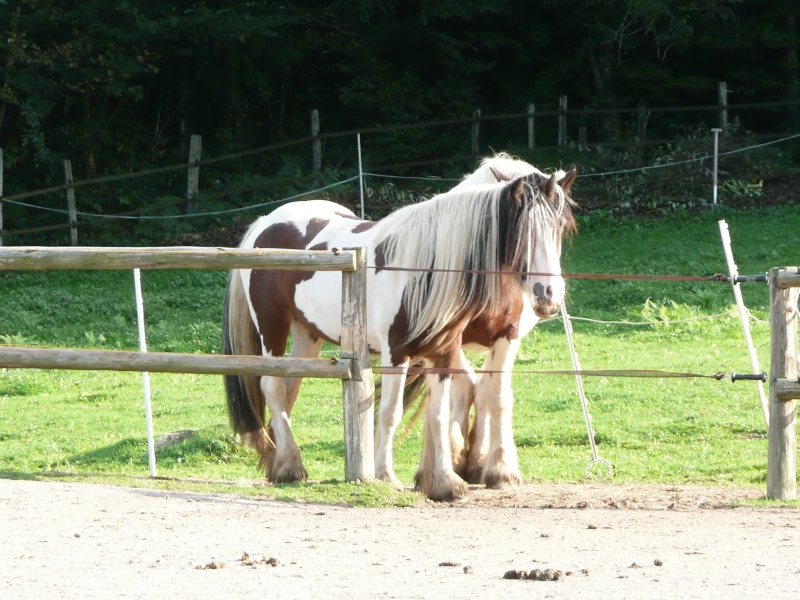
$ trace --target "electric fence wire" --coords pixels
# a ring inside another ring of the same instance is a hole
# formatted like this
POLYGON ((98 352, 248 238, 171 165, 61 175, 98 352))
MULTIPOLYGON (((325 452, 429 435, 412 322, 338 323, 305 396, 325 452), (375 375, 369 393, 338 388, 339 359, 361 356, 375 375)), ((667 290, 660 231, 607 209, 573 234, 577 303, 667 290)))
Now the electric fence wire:
MULTIPOLYGON (((247 211, 287 202, 353 182, 359 179, 358 175, 318 188, 276 200, 232 209, 178 215, 158 216, 107 215, 87 212, 77 212, 76 215, 87 218, 142 220, 157 220, 180 219, 215 216, 247 211)), ((581 174, 578 178, 602 177, 633 173, 678 166, 711 159, 714 155, 706 154, 705 155, 685 160, 621 170, 581 174)), ((778 139, 720 153, 720 157, 749 151, 764 147, 789 141, 800 138, 800 133, 778 139)), ((364 177, 432 181, 460 181, 460 179, 451 179, 438 177, 406 176, 391 175, 363 172, 364 177)), ((0 198, 1 202, 62 214, 69 214, 68 210, 39 206, 6 198, 0 198)), ((54 191, 48 188, 41 193, 48 193, 54 191)), ((32 192, 25 195, 30 196, 37 194, 32 192)), ((57 188, 62 189, 64 185, 57 188)))

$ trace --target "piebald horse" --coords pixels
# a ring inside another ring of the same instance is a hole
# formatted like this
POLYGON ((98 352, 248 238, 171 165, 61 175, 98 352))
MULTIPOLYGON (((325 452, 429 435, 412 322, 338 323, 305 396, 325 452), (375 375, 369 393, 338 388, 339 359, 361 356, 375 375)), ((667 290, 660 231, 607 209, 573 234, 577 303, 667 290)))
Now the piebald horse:
MULTIPOLYGON (((383 393, 378 416, 375 450, 376 477, 403 488, 394 473, 392 457, 394 435, 402 417, 404 384, 409 363, 421 359, 433 371, 425 376, 429 394, 426 412, 424 450, 416 478, 417 488, 433 500, 453 500, 466 494, 467 486, 454 469, 450 436, 451 370, 460 364, 462 341, 496 349, 509 346, 506 356, 516 355, 521 317, 528 307, 538 319, 557 315, 565 289, 560 267, 561 237, 575 227, 570 201, 555 177, 534 173, 508 181, 464 186, 420 203, 401 208, 378 222, 362 221, 343 206, 320 200, 289 203, 252 223, 240 246, 246 248, 329 249, 336 247, 368 247, 367 334, 370 351, 381 355, 381 366, 392 367, 383 377, 383 393)), ((337 345, 341 332, 341 276, 337 273, 238 269, 231 272, 226 297, 223 328, 223 351, 228 354, 284 356, 291 336, 293 357, 317 357, 324 339, 337 345)), ((261 465, 271 483, 305 480, 307 473, 291 431, 291 414, 302 378, 224 376, 229 414, 234 431, 259 452, 261 465)), ((514 440, 494 439, 494 427, 489 436, 496 455, 487 456, 487 465, 496 464, 498 482, 519 478, 514 440), (513 456, 505 457, 506 446, 513 456)))
MULTIPOLYGON (((459 358, 458 373, 454 374, 451 385, 450 443, 454 470, 469 483, 482 483, 490 487, 501 487, 521 483, 511 421, 513 402, 511 370, 519 350, 521 339, 529 333, 542 317, 533 310, 530 294, 521 294, 522 308, 516 327, 503 336, 485 344, 468 338, 472 329, 468 328, 462 343, 474 350, 488 350, 480 373, 476 374, 462 351, 459 358), (469 422, 472 405, 475 409, 471 428, 469 422)), ((540 178, 548 177, 545 173, 528 163, 503 153, 482 160, 478 169, 465 177, 452 191, 457 191, 471 186, 504 181, 534 175, 540 178)), ((564 199, 570 208, 576 207, 570 196, 578 172, 573 168, 568 173, 560 169, 554 173, 564 199)), ((565 220, 566 233, 574 232, 575 224, 570 217, 565 220)), ((412 396, 420 392, 419 388, 409 392, 412 396)), ((406 406, 414 401, 412 397, 406 399, 406 406)))

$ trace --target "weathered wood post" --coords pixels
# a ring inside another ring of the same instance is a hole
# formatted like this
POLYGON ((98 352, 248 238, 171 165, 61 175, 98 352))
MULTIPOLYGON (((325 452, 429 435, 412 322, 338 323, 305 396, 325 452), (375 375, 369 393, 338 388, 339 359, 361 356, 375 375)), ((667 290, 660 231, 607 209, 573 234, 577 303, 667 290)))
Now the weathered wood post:
POLYGON ((480 153, 480 128, 481 110, 477 108, 473 113, 473 117, 471 131, 471 155, 476 156, 480 153))
POLYGON ((311 127, 311 135, 314 139, 312 141, 312 173, 319 173, 321 169, 322 155, 322 150, 321 139, 319 138, 320 132, 320 124, 319 113, 317 109, 313 109, 310 113, 311 127))
POLYGON ((728 103, 727 99, 728 91, 726 82, 718 82, 718 93, 719 115, 719 126, 725 133, 728 125, 728 113, 727 109, 728 103))
POLYGON ((535 103, 528 103, 527 107, 527 111, 528 135, 528 148, 531 149, 535 148, 536 144, 535 114, 535 103))
POLYGON ((800 396, 800 382, 798 378, 798 293, 800 289, 800 270, 796 267, 772 268, 770 272, 770 332, 771 356, 769 405, 767 498, 783 500, 797 499, 797 452, 796 423, 797 401, 800 396))
POLYGON ((345 476, 346 481, 374 479, 375 473, 374 460, 374 382, 366 336, 367 330, 366 314, 367 272, 366 264, 367 252, 365 248, 346 249, 355 253, 356 271, 342 273, 342 315, 341 348, 343 361, 350 358, 352 378, 343 380, 345 476))
POLYGON ((66 191, 66 198, 69 218, 70 230, 70 246, 77 246, 77 216, 75 194, 73 186, 74 182, 70 159, 63 159, 64 181, 67 186, 66 191))
POLYGON ((558 146, 564 146, 567 142, 567 95, 559 95, 559 110, 558 133, 558 146))
POLYGON ((186 196, 187 200, 186 209, 186 213, 191 214, 197 212, 198 208, 198 204, 195 200, 199 193, 199 174, 200 170, 199 163, 201 159, 202 145, 202 137, 198 135, 192 135, 190 139, 187 180, 187 192, 186 196))

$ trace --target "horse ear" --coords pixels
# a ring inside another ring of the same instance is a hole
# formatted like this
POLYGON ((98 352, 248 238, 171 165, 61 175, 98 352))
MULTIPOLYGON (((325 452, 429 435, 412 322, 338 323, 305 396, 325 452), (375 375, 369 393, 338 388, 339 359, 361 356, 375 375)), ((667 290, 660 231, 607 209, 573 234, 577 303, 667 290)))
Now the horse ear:
POLYGON ((494 167, 490 167, 490 170, 497 180, 499 182, 511 181, 511 178, 498 170, 494 167))
POLYGON ((552 201, 556 198, 556 193, 557 179, 555 174, 553 174, 544 182, 543 191, 547 198, 552 201))
POLYGON ((525 193, 526 177, 521 177, 514 180, 509 184, 510 188, 510 194, 518 208, 524 205, 524 200, 523 198, 525 193))
POLYGON ((567 195, 571 195, 571 190, 577 176, 577 170, 574 165, 569 172, 563 177, 559 183, 564 191, 567 195))

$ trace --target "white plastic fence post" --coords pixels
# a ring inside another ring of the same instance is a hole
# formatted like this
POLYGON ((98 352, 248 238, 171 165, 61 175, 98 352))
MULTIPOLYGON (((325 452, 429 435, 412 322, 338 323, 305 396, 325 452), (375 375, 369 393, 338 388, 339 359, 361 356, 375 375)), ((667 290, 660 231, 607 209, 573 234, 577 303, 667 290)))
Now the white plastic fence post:
POLYGON ((717 184, 718 180, 718 149, 719 133, 723 130, 719 128, 713 128, 712 131, 714 133, 713 154, 714 152, 713 161, 713 205, 717 205, 717 194, 718 188, 717 184))
MULTIPOLYGON (((745 337, 752 368, 754 373, 760 373, 761 369, 751 335, 748 312, 744 303, 740 287, 735 281, 738 271, 734 260, 728 226, 725 220, 718 221, 733 290, 738 309, 740 319, 745 337)), ((760 401, 765 424, 769 428, 769 406, 762 381, 756 381, 760 401)))
POLYGON ((361 213, 361 218, 364 219, 365 217, 364 194, 364 186, 363 167, 362 162, 361 141, 360 132, 357 136, 358 159, 359 175, 360 205, 361 213))
MULTIPOLYGON (((156 468, 151 399, 149 372, 142 371, 143 378, 144 396, 146 419, 146 425, 148 440, 148 453, 150 477, 156 477, 156 468)), ((140 352, 147 353, 147 348, 145 330, 145 324, 141 284, 140 269, 136 267, 133 271, 135 288, 139 343, 140 352)))

